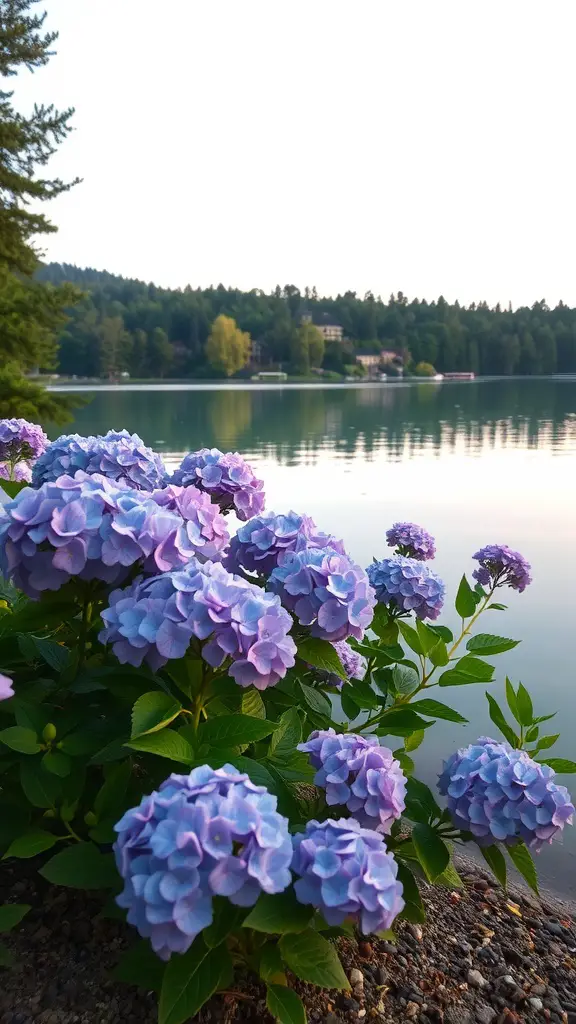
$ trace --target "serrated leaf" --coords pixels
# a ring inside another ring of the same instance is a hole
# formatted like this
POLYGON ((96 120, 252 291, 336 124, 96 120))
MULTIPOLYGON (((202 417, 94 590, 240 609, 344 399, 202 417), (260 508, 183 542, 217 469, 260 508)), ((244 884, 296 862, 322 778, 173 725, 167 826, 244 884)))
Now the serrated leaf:
POLYGON ((404 745, 406 752, 411 752, 417 749, 422 743, 425 737, 425 730, 418 730, 406 737, 404 745))
POLYGON ((163 977, 166 966, 153 951, 148 940, 140 940, 123 953, 113 973, 114 980, 139 987, 147 991, 154 991, 158 992, 161 990, 163 977))
POLYGON ((417 672, 413 669, 403 665, 395 665, 392 670, 392 681, 397 693, 407 696, 415 690, 418 686, 420 681, 417 672))
POLYGON ((350 989, 349 983, 333 945, 316 931, 310 929, 296 934, 283 935, 279 943, 281 955, 288 968, 299 978, 323 988, 334 989, 350 989))
POLYGON ((360 713, 360 709, 353 699, 353 692, 349 684, 345 684, 340 693, 340 699, 343 712, 350 721, 354 721, 360 713))
POLYGON ((244 921, 244 927, 253 929, 260 932, 284 934, 301 932, 308 928, 314 913, 314 907, 300 904, 296 898, 294 891, 290 888, 273 896, 262 892, 257 902, 244 921))
POLYGON ((417 632, 422 649, 422 652, 425 656, 429 656, 434 648, 438 645, 438 635, 425 623, 421 620, 417 618, 416 623, 417 632))
POLYGON ((454 640, 454 636, 452 631, 448 627, 441 625, 429 623, 429 628, 434 632, 447 644, 451 644, 454 640))
POLYGON ((53 884, 76 888, 89 889, 110 888, 116 886, 119 882, 119 877, 115 864, 113 854, 102 854, 94 844, 89 842, 81 842, 62 850, 50 859, 40 870, 40 874, 53 884))
POLYGON ((124 744, 128 748, 144 753, 150 753, 183 764, 190 764, 194 759, 193 749, 186 739, 176 731, 167 728, 158 732, 140 737, 124 744))
POLYGON ((450 851, 438 834, 430 825, 419 822, 414 825, 412 832, 412 841, 425 874, 430 882, 435 882, 442 873, 446 871, 450 860, 450 851))
POLYGON ((480 847, 480 851, 484 859, 501 885, 505 890, 507 883, 507 873, 506 862, 503 853, 496 845, 485 847, 480 847))
POLYGON ((522 683, 519 683, 517 693, 516 695, 518 712, 520 717, 520 725, 527 726, 533 724, 533 704, 529 693, 522 683))
POLYGON ((443 667, 449 663, 449 654, 445 641, 439 640, 429 653, 430 660, 435 667, 443 667))
POLYGON ((195 1016, 203 1005, 217 989, 223 969, 223 962, 229 955, 224 947, 208 950, 202 939, 198 937, 188 951, 181 956, 172 956, 165 970, 159 1004, 159 1024, 182 1024, 195 1016))
POLYGON ((242 694, 241 705, 241 710, 242 714, 262 719, 266 719, 266 708, 259 691, 254 688, 242 694))
POLYGON ((406 814, 410 820, 418 822, 427 822, 440 816, 440 809, 430 788, 419 780, 414 778, 410 778, 407 783, 406 798, 406 814))
POLYGON ((398 620, 397 625, 402 637, 411 650, 420 655, 424 654, 423 644, 422 643, 419 634, 415 628, 402 620, 398 620))
POLYGON ((517 748, 519 744, 519 738, 508 724, 500 707, 494 698, 490 694, 486 693, 486 697, 489 705, 489 712, 491 720, 495 724, 512 747, 517 748))
POLYGON ((269 984, 287 985, 287 981, 284 966, 276 939, 265 944, 260 951, 259 964, 259 973, 262 980, 269 984))
POLYGON ((347 674, 335 648, 329 641, 317 638, 306 638, 298 644, 298 656, 308 664, 319 670, 333 674, 344 680, 348 678, 347 674))
POLYGON ((34 759, 21 760, 19 774, 21 787, 28 801, 35 807, 46 809, 54 807, 62 792, 62 785, 59 779, 45 770, 39 760, 34 759))
POLYGON ((296 708, 288 708, 281 716, 279 722, 279 727, 272 735, 270 743, 270 755, 281 760, 289 758, 295 751, 302 738, 302 728, 299 715, 296 708))
POLYGON ((548 759, 544 762, 556 772, 560 773, 569 774, 576 773, 576 762, 562 758, 554 758, 552 759, 548 759))
POLYGON ((253 743, 270 735, 279 727, 279 723, 259 719, 243 714, 218 716, 205 722, 198 731, 198 744, 207 744, 212 747, 226 747, 253 743))
POLYGON ((453 889, 463 888, 464 884, 461 877, 455 867, 452 861, 451 861, 445 871, 440 874, 436 880, 435 884, 444 886, 453 889))
POLYGON ((151 691, 141 695, 136 701, 132 709, 132 720, 131 739, 135 739, 141 736, 151 734, 168 726, 180 713, 182 709, 181 703, 162 691, 151 691))
POLYGON ((307 1017, 303 1003, 295 991, 282 985, 271 984, 267 985, 267 997, 266 1004, 269 1011, 279 1024, 306 1024, 307 1017))
POLYGON ((397 622, 391 619, 386 608, 383 604, 377 604, 374 610, 373 618, 369 628, 377 637, 387 644, 396 644, 398 637, 398 627, 397 622))
POLYGON ((27 832, 13 840, 2 859, 6 859, 13 857, 25 859, 34 857, 55 845, 57 841, 57 837, 46 831, 39 828, 30 828, 27 832))
MULTIPOLYGON (((543 750, 550 749, 557 741, 560 737, 560 734, 556 734, 554 735, 546 735, 539 738, 537 745, 537 751, 539 752, 543 750)), ((530 738, 529 734, 527 734, 527 739, 530 743, 534 737, 530 738)))
POLYGON ((493 666, 471 655, 466 655, 455 664, 454 668, 447 671, 442 674, 439 679, 439 684, 441 687, 491 682, 493 678, 495 670, 493 666))
POLYGON ((30 905, 22 904, 5 904, 0 907, 0 933, 4 933, 9 931, 21 922, 21 921, 31 908, 30 905))
POLYGON ((411 704, 411 707, 421 714, 432 717, 461 724, 466 724, 468 720, 455 710, 438 701, 429 698, 425 698, 411 704))
POLYGON ((33 657, 28 660, 36 660, 39 658, 46 662, 49 666, 59 673, 63 672, 68 665, 70 658, 70 650, 66 647, 52 640, 42 638, 29 634, 19 634, 18 641, 24 657, 28 657, 28 654, 33 653, 33 657))
POLYGON ((506 850, 510 858, 519 872, 533 891, 538 895, 537 872, 532 857, 528 849, 523 842, 513 846, 507 846, 506 850))
POLYGON ((306 704, 316 713, 330 717, 332 712, 332 705, 326 696, 318 690, 300 681, 299 686, 306 704))
POLYGON ((391 708, 383 713, 378 721, 377 730, 378 735, 383 735, 406 736, 414 732, 431 727, 433 723, 423 718, 410 707, 406 705, 391 708))
POLYGON ((463 575, 458 590, 455 603, 455 608, 458 615, 464 619, 471 617, 474 613, 476 609, 476 598, 467 580, 465 575, 463 575))
POLYGON ((37 753, 41 750, 41 746, 38 742, 35 732, 31 729, 20 726, 12 726, 0 731, 0 742, 11 749, 17 752, 29 755, 37 753))
POLYGON ((495 655, 503 653, 516 647, 521 642, 491 634, 478 634, 469 638, 465 648, 471 652, 486 656, 495 655))

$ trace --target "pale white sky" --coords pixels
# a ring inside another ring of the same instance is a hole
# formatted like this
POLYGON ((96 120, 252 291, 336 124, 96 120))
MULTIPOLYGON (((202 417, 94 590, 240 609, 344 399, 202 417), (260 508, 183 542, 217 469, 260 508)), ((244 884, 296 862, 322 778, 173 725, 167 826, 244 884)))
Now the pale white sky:
POLYGON ((55 173, 83 176, 83 184, 46 208, 61 229, 46 245, 50 259, 92 266, 170 286, 223 284, 269 289, 278 284, 316 285, 320 293, 370 289, 385 296, 400 289, 411 296, 526 304, 540 298, 576 304, 575 0, 163 0, 45 0, 51 28, 59 29, 58 53, 47 68, 15 82, 19 106, 36 100, 76 106, 75 131, 51 165, 55 173))

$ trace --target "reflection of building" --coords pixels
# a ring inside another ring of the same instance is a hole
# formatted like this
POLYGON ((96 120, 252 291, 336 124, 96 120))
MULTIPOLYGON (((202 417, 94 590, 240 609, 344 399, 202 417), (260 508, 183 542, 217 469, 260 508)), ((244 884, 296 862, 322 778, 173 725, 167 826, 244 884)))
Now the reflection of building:
POLYGON ((356 362, 362 366, 369 378, 379 378, 381 375, 380 367, 381 363, 380 353, 358 353, 356 356, 356 362))
POLYGON ((325 341, 342 342, 344 335, 343 328, 329 313, 303 312, 301 319, 301 323, 312 323, 319 331, 322 335, 325 341))
POLYGON ((262 354, 262 346, 260 342, 253 339, 251 339, 250 348, 250 362, 253 366, 257 366, 261 364, 262 354))

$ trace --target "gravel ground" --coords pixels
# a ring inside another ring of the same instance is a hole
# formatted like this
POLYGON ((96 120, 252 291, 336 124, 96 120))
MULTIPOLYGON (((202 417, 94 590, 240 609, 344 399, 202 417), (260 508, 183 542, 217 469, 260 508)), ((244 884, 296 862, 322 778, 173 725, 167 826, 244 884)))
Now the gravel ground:
MULTIPOLYGON (((351 993, 325 993, 294 981, 305 1002, 311 1024, 340 1024, 362 1021, 390 1024, 397 1022, 461 1024, 514 1024, 521 1021, 560 1024, 576 1024, 576 928, 573 908, 546 895, 541 901, 519 887, 504 893, 482 869, 470 862, 460 863, 466 887, 455 893, 426 886, 423 893, 429 920, 422 926, 401 922, 396 946, 380 940, 340 943, 340 954, 352 986, 351 993)), ((32 911, 6 940, 17 960, 16 966, 2 972, 0 986, 0 1024, 152 1024, 156 1019, 156 996, 112 980, 110 976, 123 950, 133 942, 134 933, 120 922, 99 918, 101 900, 76 891, 50 887, 36 873, 31 861, 3 867, 0 880, 0 900, 32 904, 32 911)), ((196 1019, 199 1024, 272 1024, 263 1000, 263 991, 251 979, 238 979, 237 992, 215 998, 196 1019)))

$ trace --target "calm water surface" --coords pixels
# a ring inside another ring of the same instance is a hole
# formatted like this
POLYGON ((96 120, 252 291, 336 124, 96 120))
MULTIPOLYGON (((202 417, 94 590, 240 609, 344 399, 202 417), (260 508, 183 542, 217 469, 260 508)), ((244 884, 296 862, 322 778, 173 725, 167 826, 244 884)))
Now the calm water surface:
MULTIPOLYGON (((522 639, 522 646, 496 659, 497 679, 490 692, 502 699, 505 673, 530 687, 538 713, 560 712, 549 731, 563 734, 553 754, 576 759, 575 641, 576 519, 576 379, 509 379, 457 384, 427 383, 330 387, 144 386, 112 387, 96 391, 89 406, 79 411, 73 429, 83 433, 101 433, 112 427, 136 431, 174 467, 185 452, 205 445, 241 451, 254 463, 265 482, 269 509, 310 512, 322 529, 343 537, 351 554, 364 565, 386 553, 385 530, 397 519, 415 520, 436 535, 438 553, 435 565, 453 595, 462 571, 472 569, 471 553, 486 543, 504 542, 521 551, 532 562, 534 583, 522 596, 506 591, 507 613, 487 612, 482 630, 522 639)), ((422 776, 432 783, 445 753, 483 734, 495 731, 488 718, 483 685, 451 689, 447 697, 472 723, 464 727, 439 722, 429 733, 418 755, 422 776)), ((573 834, 539 856, 539 867, 546 884, 576 896, 576 838, 573 834)), ((561 780, 576 790, 576 775, 561 780)))

